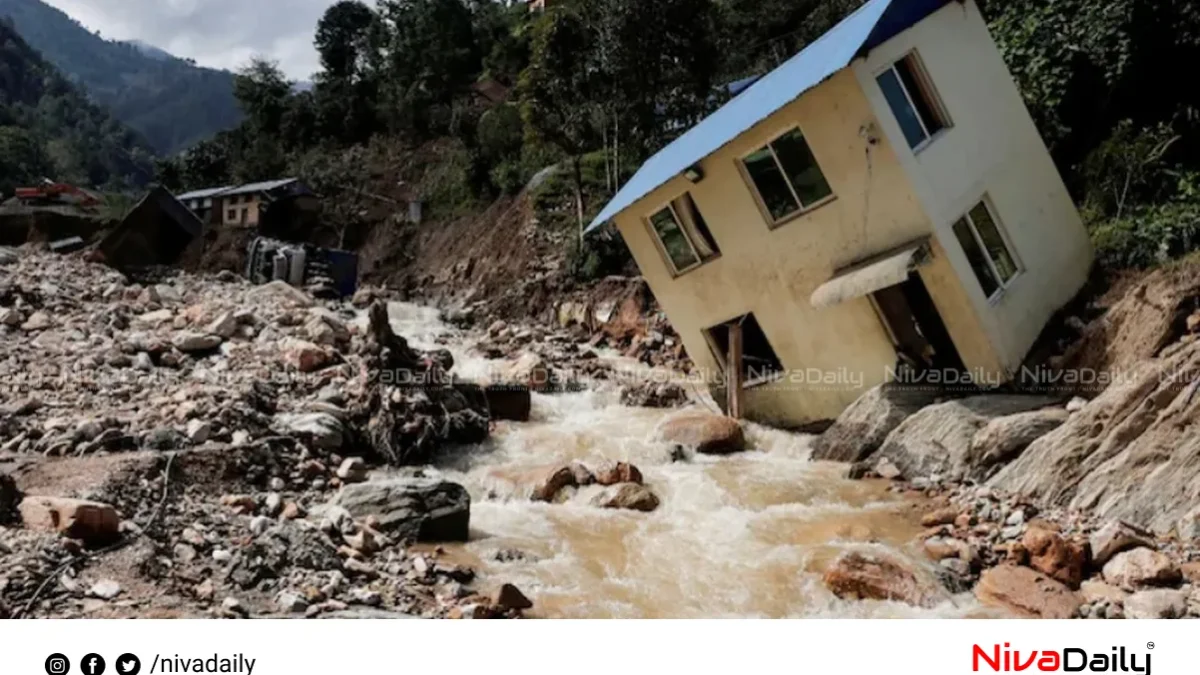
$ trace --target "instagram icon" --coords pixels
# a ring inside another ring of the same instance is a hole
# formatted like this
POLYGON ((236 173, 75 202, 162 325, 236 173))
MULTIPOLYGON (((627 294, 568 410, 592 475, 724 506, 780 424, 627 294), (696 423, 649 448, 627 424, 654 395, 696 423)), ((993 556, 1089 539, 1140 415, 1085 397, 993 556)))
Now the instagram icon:
POLYGON ((45 665, 45 670, 48 675, 67 675, 70 670, 70 662, 65 655, 59 653, 55 653, 46 658, 45 665))

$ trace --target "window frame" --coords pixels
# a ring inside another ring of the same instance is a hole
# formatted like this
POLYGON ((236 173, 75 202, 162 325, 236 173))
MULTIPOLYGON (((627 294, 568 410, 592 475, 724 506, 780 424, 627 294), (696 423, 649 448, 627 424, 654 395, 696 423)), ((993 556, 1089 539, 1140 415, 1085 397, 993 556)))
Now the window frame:
MULTIPOLYGON (((951 223, 951 229, 961 221, 965 222, 976 244, 980 248, 997 284, 997 288, 991 295, 985 296, 989 304, 994 304, 1000 300, 1017 279, 1025 272, 1025 268, 1013 245, 1011 240, 988 195, 984 195, 977 201, 972 203, 962 215, 951 223), (1008 279, 1004 280, 983 239, 974 220, 971 216, 971 212, 981 205, 987 210, 1006 250, 1013 262, 1015 271, 1008 279)), ((982 285, 968 259, 968 266, 982 289, 982 285)), ((958 244, 960 251, 962 244, 958 244)))
POLYGON ((716 251, 713 255, 706 259, 701 256, 694 242, 685 229, 674 203, 686 196, 691 197, 690 192, 686 190, 678 195, 668 200, 660 206, 651 210, 642 220, 673 278, 677 278, 721 257, 720 246, 715 246, 716 251), (669 210, 677 228, 683 237, 697 262, 683 269, 677 268, 666 247, 653 224, 653 218, 664 210, 669 210))
POLYGON ((837 194, 816 157, 804 131, 799 124, 794 124, 775 134, 766 141, 756 144, 753 148, 739 156, 736 163, 743 178, 749 188, 760 211, 770 229, 775 229, 791 221, 814 211, 837 199, 837 194), (798 193, 772 144, 792 132, 799 133, 823 178, 830 189, 829 195, 809 205, 805 205, 799 197, 798 193), (768 149, 789 191, 799 208, 777 219, 771 212, 765 201, 746 164, 746 158, 764 149, 768 149))
POLYGON ((782 380, 787 374, 787 368, 753 311, 748 311, 709 327, 701 329, 702 334, 717 364, 722 377, 726 376, 728 369, 728 356, 727 351, 722 351, 713 334, 714 329, 723 328, 734 322, 748 317, 753 318, 761 333, 764 341, 770 349, 780 367, 778 371, 753 379, 747 379, 742 382, 743 389, 750 389, 782 380))
MULTIPOLYGON (((897 82, 909 106, 921 127, 925 137, 921 142, 910 148, 914 155, 919 154, 936 140, 950 131, 954 126, 953 121, 930 77, 919 52, 914 48, 890 62, 874 74, 875 85, 883 96, 884 103, 899 127, 900 121, 879 84, 879 78, 889 71, 893 71, 897 82), (931 134, 916 103, 896 65, 902 62, 908 62, 912 67, 912 74, 928 106, 938 118, 942 125, 941 129, 931 134)), ((900 135, 904 136, 902 126, 900 135)), ((906 136, 904 145, 908 145, 906 136)))

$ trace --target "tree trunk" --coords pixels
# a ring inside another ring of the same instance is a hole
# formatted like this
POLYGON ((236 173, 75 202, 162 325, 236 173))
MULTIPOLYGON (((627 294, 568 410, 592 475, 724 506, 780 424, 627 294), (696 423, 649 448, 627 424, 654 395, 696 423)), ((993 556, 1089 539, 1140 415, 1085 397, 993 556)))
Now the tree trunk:
POLYGON ((613 190, 613 186, 614 176, 613 167, 611 163, 612 155, 609 151, 608 128, 606 122, 601 125, 602 129, 602 140, 604 152, 605 166, 606 187, 607 191, 611 194, 613 190))
POLYGON ((580 240, 582 241, 585 224, 584 220, 585 208, 581 162, 581 157, 577 154, 572 156, 577 214, 580 230, 580 240))
POLYGON ((620 172, 620 145, 619 141, 620 135, 620 123, 619 118, 614 118, 614 141, 613 145, 614 149, 614 186, 612 192, 613 194, 621 187, 620 172))

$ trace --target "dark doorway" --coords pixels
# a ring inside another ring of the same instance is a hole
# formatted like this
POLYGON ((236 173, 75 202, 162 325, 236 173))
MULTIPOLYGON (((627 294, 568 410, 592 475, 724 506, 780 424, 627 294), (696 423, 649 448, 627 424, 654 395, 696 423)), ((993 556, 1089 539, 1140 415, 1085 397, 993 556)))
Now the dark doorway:
POLYGON ((923 281, 917 273, 913 272, 904 283, 877 291, 873 295, 874 303, 891 337, 901 361, 918 371, 936 370, 964 372, 965 367, 923 281))

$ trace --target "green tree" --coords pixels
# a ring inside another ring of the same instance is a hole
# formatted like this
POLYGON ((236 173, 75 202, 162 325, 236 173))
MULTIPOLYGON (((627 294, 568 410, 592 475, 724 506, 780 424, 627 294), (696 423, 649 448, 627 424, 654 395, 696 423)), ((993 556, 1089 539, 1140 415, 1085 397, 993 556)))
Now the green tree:
POLYGON ((380 19, 368 6, 354 0, 342 0, 329 8, 318 23, 315 40, 323 70, 316 78, 313 105, 323 134, 348 143, 361 142, 376 131, 375 99, 378 93, 378 76, 380 19))
POLYGON ((43 144, 26 130, 10 126, 0 127, 0 192, 6 195, 12 194, 15 187, 37 183, 43 177, 54 175, 54 168, 43 144))
POLYGON ((601 135, 597 124, 600 107, 610 89, 601 66, 598 35, 588 23, 579 3, 571 2, 552 6, 534 26, 530 64, 522 75, 519 86, 522 113, 531 141, 550 143, 570 158, 574 183, 577 218, 582 232, 586 209, 581 162, 582 156, 591 149, 599 147, 601 135))
POLYGON ((694 124, 709 110, 714 77, 719 63, 719 55, 716 48, 715 7, 710 0, 660 0, 650 3, 634 0, 596 0, 588 5, 589 23, 597 32, 598 57, 611 89, 604 106, 609 122, 621 121, 610 135, 622 135, 630 141, 626 145, 636 157, 647 157, 678 133, 694 124))
POLYGON ((181 189, 198 189, 223 186, 231 182, 233 172, 231 155, 229 149, 228 132, 214 138, 197 144, 183 154, 180 159, 181 189))
POLYGON ((292 90, 292 83, 288 81, 275 62, 256 56, 250 63, 239 71, 234 82, 234 94, 246 118, 247 125, 256 132, 272 133, 279 128, 288 106, 288 100, 292 90))
POLYGON ((393 113, 390 121, 394 130, 416 130, 420 135, 445 131, 452 123, 451 114, 454 101, 474 80, 480 69, 480 57, 476 46, 471 12, 463 0, 380 0, 379 8, 387 30, 384 98, 393 113))
POLYGON ((523 3, 516 3, 507 6, 493 0, 471 0, 471 8, 475 38, 479 53, 482 57, 483 77, 492 78, 506 85, 514 85, 529 61, 530 44, 528 26, 531 14, 523 3))

